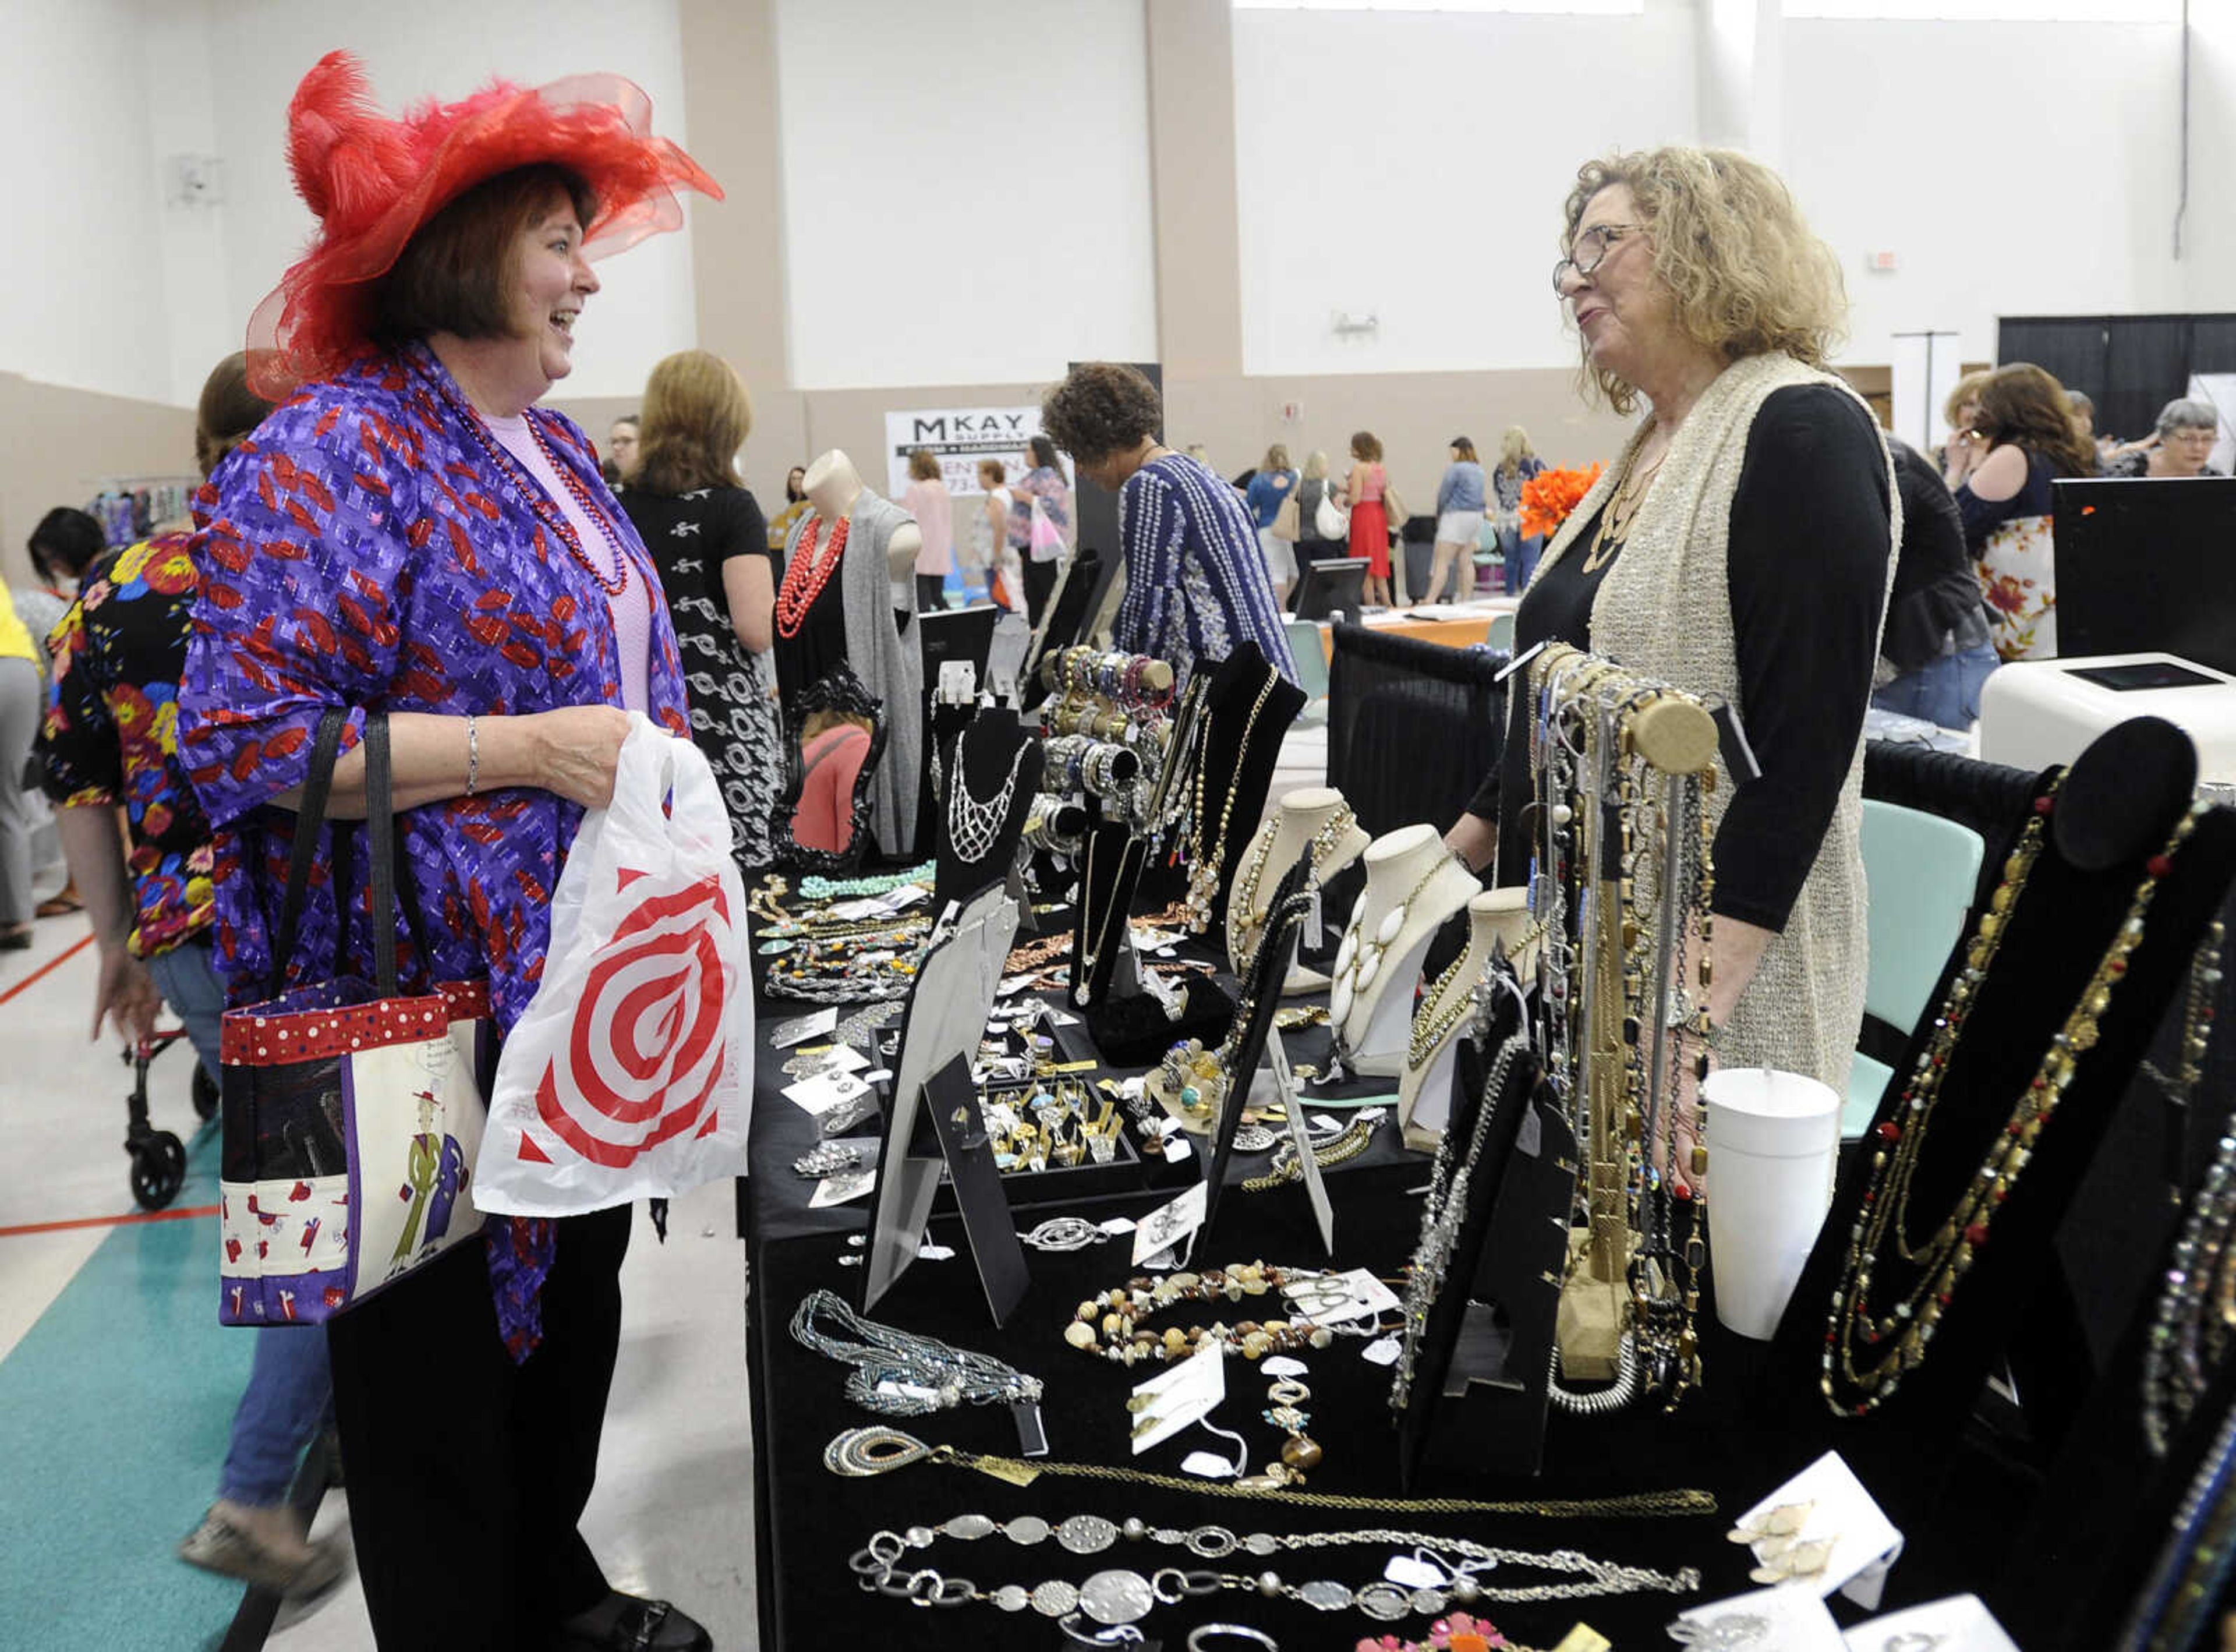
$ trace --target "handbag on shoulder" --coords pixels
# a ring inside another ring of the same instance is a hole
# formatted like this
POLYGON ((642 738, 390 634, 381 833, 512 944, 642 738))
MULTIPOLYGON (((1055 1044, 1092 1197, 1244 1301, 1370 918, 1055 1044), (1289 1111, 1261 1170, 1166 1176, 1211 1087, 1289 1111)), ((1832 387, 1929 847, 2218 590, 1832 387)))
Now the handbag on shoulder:
MULTIPOLYGON (((372 984, 343 973, 289 991, 284 988, 315 859, 328 838, 325 816, 345 714, 329 710, 321 721, 299 807, 266 1001, 225 1013, 221 1025, 220 1322, 229 1325, 320 1324, 479 1232, 481 1220, 466 1196, 479 1152, 485 1111, 481 1075, 494 1069, 495 1043, 484 982, 446 983, 407 994, 398 988, 397 931, 399 903, 422 961, 430 957, 411 891, 398 903, 398 873, 408 881, 394 810, 386 717, 368 716, 365 730, 371 919, 376 974, 372 984)), ((354 904, 349 831, 333 833, 328 862, 339 909, 354 904)))
POLYGON ((1270 530, 1273 536, 1286 542, 1294 543, 1301 538, 1301 510, 1298 490, 1292 489, 1282 500, 1270 530))

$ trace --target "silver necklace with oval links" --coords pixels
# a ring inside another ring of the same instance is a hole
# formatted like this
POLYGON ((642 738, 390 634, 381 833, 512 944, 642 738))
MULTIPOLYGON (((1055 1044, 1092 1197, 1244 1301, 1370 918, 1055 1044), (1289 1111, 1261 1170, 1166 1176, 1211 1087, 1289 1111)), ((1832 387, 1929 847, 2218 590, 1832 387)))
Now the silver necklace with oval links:
POLYGON ((1432 1617, 1456 1605, 1578 1599, 1650 1591, 1687 1595, 1700 1588, 1699 1572, 1688 1568, 1674 1574, 1615 1564, 1568 1549, 1541 1554, 1496 1548, 1467 1539, 1391 1530, 1294 1534, 1247 1533, 1211 1524, 1184 1530, 1151 1525, 1135 1517, 1117 1523, 1096 1515, 1075 1514, 1054 1525, 1032 1514, 1002 1521, 969 1511, 937 1525, 878 1531, 847 1563, 865 1589, 929 1608, 951 1608, 980 1602, 1008 1613, 1032 1610, 1055 1620, 1079 1612, 1106 1627, 1135 1622, 1160 1605, 1233 1589, 1295 1601, 1327 1613, 1356 1609, 1376 1621, 1396 1622, 1412 1613, 1432 1617), (1061 1579, 984 1587, 913 1563, 944 1537, 974 1542, 998 1534, 1019 1547, 1034 1548, 1051 1539, 1074 1557, 1099 1556, 1121 1541, 1183 1548, 1198 1559, 1217 1562, 1240 1551, 1262 1560, 1285 1550, 1368 1546, 1405 1553, 1441 1583, 1409 1589, 1383 1579, 1357 1588, 1324 1578, 1293 1584, 1269 1568, 1253 1576, 1161 1566, 1148 1574, 1121 1567, 1098 1571, 1076 1585, 1061 1579), (1494 1587, 1480 1583, 1478 1574, 1507 1568, 1530 1568, 1562 1576, 1562 1581, 1494 1587))

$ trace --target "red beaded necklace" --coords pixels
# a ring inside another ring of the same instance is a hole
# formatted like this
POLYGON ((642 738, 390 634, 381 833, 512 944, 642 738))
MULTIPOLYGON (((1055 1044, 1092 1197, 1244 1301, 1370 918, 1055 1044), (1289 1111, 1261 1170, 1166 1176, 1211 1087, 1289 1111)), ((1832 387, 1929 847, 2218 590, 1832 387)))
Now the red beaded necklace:
POLYGON ((817 553, 819 535, 823 525, 821 517, 812 517, 797 551, 786 569, 775 602, 774 616, 779 635, 787 640, 796 637, 806 616, 839 564, 850 534, 851 518, 842 517, 833 528, 825 554, 819 562, 817 553))
POLYGON ((596 523, 612 554, 615 572, 609 574, 590 557, 571 521, 540 484, 499 441, 482 417, 445 391, 445 395, 490 457, 504 473, 536 517, 559 537, 577 563, 595 580, 609 598, 620 596, 629 583, 630 561, 608 517, 575 474, 558 458, 534 418, 524 419, 537 448, 586 515, 596 523))

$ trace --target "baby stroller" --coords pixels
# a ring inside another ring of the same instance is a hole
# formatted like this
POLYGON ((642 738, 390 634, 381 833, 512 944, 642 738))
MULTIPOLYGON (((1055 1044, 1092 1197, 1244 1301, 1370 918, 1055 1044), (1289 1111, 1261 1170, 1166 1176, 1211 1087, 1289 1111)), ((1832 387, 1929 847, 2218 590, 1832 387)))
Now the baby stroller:
MULTIPOLYGON (((174 1043, 182 1043, 193 1053, 183 1026, 158 1031, 147 1039, 135 1041, 122 1052, 122 1060, 134 1070, 134 1087, 128 1099, 128 1134, 124 1147, 131 1158, 130 1185, 136 1204, 151 1212, 169 1206, 182 1186, 186 1170, 185 1145, 173 1131, 152 1129, 148 1119, 148 1075, 153 1062, 174 1043)), ((197 1059, 191 1085, 192 1102, 198 1117, 206 1122, 216 1113, 220 1094, 218 1083, 197 1059)))

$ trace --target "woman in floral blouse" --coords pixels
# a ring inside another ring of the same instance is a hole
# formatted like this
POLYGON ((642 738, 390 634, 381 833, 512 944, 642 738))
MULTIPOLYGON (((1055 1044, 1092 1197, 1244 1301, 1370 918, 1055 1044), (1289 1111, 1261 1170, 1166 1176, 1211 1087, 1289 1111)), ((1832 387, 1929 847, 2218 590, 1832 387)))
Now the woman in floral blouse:
MULTIPOLYGON (((605 483, 585 432, 535 404, 571 369, 575 326, 600 285, 588 259, 681 221, 677 188, 720 192, 681 149, 650 134, 648 101, 618 77, 579 77, 536 92, 497 82, 456 105, 419 104, 398 122, 378 116, 355 60, 332 53, 307 75, 290 109, 289 161, 320 234, 252 321, 251 380, 283 405, 214 477, 194 548, 205 579, 181 700, 185 760, 216 832, 220 961, 235 999, 262 995, 298 798, 323 714, 347 714, 332 813, 345 818, 365 808, 364 717, 387 713, 405 855, 432 957, 404 949, 406 975, 426 981, 486 976, 499 1031, 514 1024, 536 990, 549 939, 551 894, 584 810, 608 802, 630 710, 688 738, 684 685, 657 569, 605 483)), ((591 1488, 620 1329, 619 1270, 631 1227, 625 1206, 556 1221, 490 1218, 485 1247, 461 1246, 327 1326, 358 1566, 378 1643, 385 1647, 707 1648, 706 1633, 680 1611, 613 1591, 576 1527, 591 1488), (429 1556, 462 1557, 429 1588, 429 1556), (444 1426, 428 1427, 430 1394, 439 1396, 444 1426)), ((333 974, 337 952, 369 975, 369 923, 315 885, 293 957, 279 960, 290 984, 333 974)))

